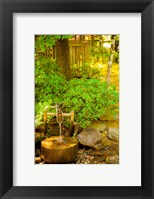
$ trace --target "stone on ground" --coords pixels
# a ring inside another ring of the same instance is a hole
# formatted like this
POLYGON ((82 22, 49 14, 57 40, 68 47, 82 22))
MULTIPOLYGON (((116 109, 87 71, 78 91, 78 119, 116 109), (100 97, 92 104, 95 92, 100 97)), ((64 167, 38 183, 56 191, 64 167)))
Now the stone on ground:
POLYGON ((43 139, 45 139, 44 133, 35 133, 35 143, 43 141, 43 139))
POLYGON ((102 148, 104 149, 108 148, 114 144, 114 141, 109 139, 107 136, 107 131, 104 131, 102 134, 102 148))
POLYGON ((103 144, 100 142, 101 143, 96 143, 94 146, 95 149, 97 150, 101 150, 103 148, 103 144))
POLYGON ((79 143, 84 146, 93 147, 98 143, 102 141, 102 137, 100 133, 97 129, 93 128, 88 128, 86 129, 77 135, 77 138, 79 143))
POLYGON ((106 123, 101 121, 97 121, 93 122, 90 126, 92 128, 94 128, 100 131, 101 132, 103 132, 106 128, 106 123))
POLYGON ((107 156, 106 159, 106 164, 118 164, 119 162, 119 156, 118 155, 115 155, 111 156, 107 156))
POLYGON ((107 121, 105 120, 110 121, 119 120, 119 114, 117 113, 116 115, 108 114, 105 115, 100 117, 101 122, 102 121, 107 121))
POLYGON ((117 141, 119 140, 119 129, 117 128, 109 128, 108 131, 108 138, 112 140, 117 141))

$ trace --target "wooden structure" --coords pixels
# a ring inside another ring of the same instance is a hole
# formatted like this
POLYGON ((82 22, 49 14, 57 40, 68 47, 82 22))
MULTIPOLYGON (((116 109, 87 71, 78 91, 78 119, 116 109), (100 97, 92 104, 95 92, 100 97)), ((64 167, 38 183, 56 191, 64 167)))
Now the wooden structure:
MULTIPOLYGON (((69 45, 70 61, 70 66, 72 67, 74 65, 80 66, 80 67, 84 65, 82 64, 89 61, 89 52, 90 42, 88 41, 77 41, 69 40, 69 45)), ((45 58, 51 58, 55 59, 56 57, 56 48, 55 46, 51 48, 47 48, 45 52, 42 52, 38 50, 36 53, 36 54, 38 57, 41 56, 45 58)))
MULTIPOLYGON (((70 121, 70 131, 72 131, 74 124, 74 111, 69 112, 71 113, 62 113, 62 117, 69 117, 70 121)), ((47 116, 56 116, 56 113, 48 112, 44 112, 44 133, 46 136, 47 130, 47 116)), ((56 106, 51 106, 51 108, 56 108, 56 106)))
POLYGON ((56 54, 55 47, 55 46, 51 48, 48 47, 45 51, 45 52, 40 51, 42 50, 37 50, 35 54, 38 56, 36 57, 40 57, 40 56, 44 58, 51 58, 55 59, 56 57, 55 52, 56 54))
POLYGON ((89 41, 69 41, 70 58, 70 66, 76 65, 80 67, 83 66, 84 63, 89 61, 89 49, 90 45, 89 41))

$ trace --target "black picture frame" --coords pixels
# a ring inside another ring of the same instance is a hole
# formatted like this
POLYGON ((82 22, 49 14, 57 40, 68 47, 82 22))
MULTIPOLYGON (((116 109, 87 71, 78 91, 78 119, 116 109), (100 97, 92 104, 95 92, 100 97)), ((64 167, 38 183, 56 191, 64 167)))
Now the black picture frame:
POLYGON ((154 1, 150 0, 83 0, 85 1, 77 0, 4 0, 0 0, 0 198, 52 198, 56 199, 65 198, 103 198, 101 199, 110 198, 118 198, 125 199, 130 198, 137 199, 146 198, 150 199, 154 198, 154 121, 154 52, 154 1), (142 136, 142 187, 92 187, 35 187, 14 187, 13 184, 13 13, 47 13, 52 12, 56 13, 60 12, 67 13, 79 12, 88 13, 96 13, 100 12, 109 13, 141 13, 142 29, 142 55, 141 53, 142 61, 142 73, 141 77, 142 79, 142 104, 141 108, 142 136))

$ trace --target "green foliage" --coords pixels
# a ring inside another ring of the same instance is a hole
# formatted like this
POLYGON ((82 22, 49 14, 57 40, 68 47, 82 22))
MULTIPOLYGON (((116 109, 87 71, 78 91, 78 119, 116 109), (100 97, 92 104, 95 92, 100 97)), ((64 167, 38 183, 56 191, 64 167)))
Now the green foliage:
POLYGON ((119 63, 119 35, 114 35, 113 39, 114 41, 114 48, 113 53, 114 57, 113 55, 113 61, 117 63, 119 63))
POLYGON ((99 118, 107 113, 109 113, 114 114, 118 107, 117 105, 119 96, 119 93, 114 89, 116 88, 112 86, 110 87, 107 86, 106 82, 101 82, 100 80, 96 79, 72 79, 68 84, 68 88, 66 93, 64 94, 63 99, 63 108, 66 112, 70 112, 70 110, 74 110, 75 112, 75 121, 77 122, 84 128, 89 125, 92 121, 99 119, 99 118))
POLYGON ((35 65, 35 101, 38 102, 43 102, 47 101, 52 100, 53 103, 62 101, 61 100, 61 97, 65 91, 66 89, 65 85, 66 83, 65 77, 61 74, 61 71, 59 67, 57 67, 56 61, 52 59, 43 58, 39 58, 41 59, 36 60, 35 65))
POLYGON ((59 39, 68 39, 72 37, 71 35, 38 35, 40 36, 36 36, 35 47, 37 49, 42 50, 40 51, 45 52, 46 48, 50 47, 50 48, 54 46, 59 39))
MULTIPOLYGON (((57 102, 62 104, 62 110, 65 112, 75 111, 75 121, 77 122, 84 128, 89 125, 93 121, 98 119, 102 116, 108 114, 114 114, 118 107, 119 94, 113 86, 108 87, 106 83, 105 83, 100 80, 101 74, 102 69, 93 65, 89 63, 85 63, 80 67, 75 64, 72 68, 72 72, 74 79, 67 81, 62 74, 61 68, 57 66, 56 60, 49 58, 44 58, 40 56, 36 56, 35 61, 35 100, 36 104, 35 109, 35 125, 40 125, 43 121, 43 114, 45 110, 50 111, 51 103, 53 105, 57 102)), ((68 39, 72 37, 69 35, 42 35, 36 36, 35 49, 44 52, 48 48, 55 46, 57 41, 61 39, 68 39)), ((97 61, 108 62, 110 55, 110 50, 102 46, 96 46, 90 49, 90 53, 94 63, 97 61)), ((115 49, 113 58, 117 63, 119 60, 119 51, 117 51, 115 49)), ((119 37, 115 38, 117 42, 117 49, 118 47, 119 37)))
POLYGON ((35 62, 36 72, 40 73, 42 71, 50 75, 51 74, 55 74, 53 73, 60 74, 61 69, 58 67, 57 66, 56 60, 55 59, 47 58, 43 58, 41 57, 35 60, 35 62))
POLYGON ((43 115, 45 111, 51 111, 51 107, 50 109, 52 101, 50 100, 47 102, 42 102, 44 103, 40 102, 36 103, 35 106, 35 126, 39 126, 39 125, 43 124, 43 115))
POLYGON ((117 63, 119 63, 119 52, 114 51, 113 56, 113 61, 117 63))
POLYGON ((99 61, 100 57, 101 58, 103 62, 109 61, 108 60, 111 54, 110 53, 108 49, 102 46, 100 47, 94 47, 90 48, 90 53, 91 57, 92 57, 96 60, 94 61, 99 61))
POLYGON ((80 66, 74 65, 73 64, 72 70, 72 74, 74 78, 100 78, 101 74, 101 69, 97 67, 97 68, 91 65, 89 64, 91 63, 84 63, 83 65, 79 67, 80 66))
POLYGON ((75 113, 75 121, 79 123, 83 128, 90 124, 93 121, 98 119, 102 116, 108 113, 114 114, 115 110, 119 107, 117 106, 118 100, 119 93, 115 91, 115 87, 108 87, 106 83, 98 79, 89 79, 83 78, 77 79, 75 78, 69 81, 70 82, 66 81, 64 77, 60 74, 60 70, 57 66, 55 61, 49 59, 48 61, 45 59, 40 59, 36 61, 36 76, 35 80, 36 108, 36 114, 35 123, 38 125, 42 123, 42 119, 43 113, 46 109, 50 107, 51 103, 54 104, 57 102, 62 103, 62 107, 61 107, 63 111, 69 112, 74 109, 75 113))

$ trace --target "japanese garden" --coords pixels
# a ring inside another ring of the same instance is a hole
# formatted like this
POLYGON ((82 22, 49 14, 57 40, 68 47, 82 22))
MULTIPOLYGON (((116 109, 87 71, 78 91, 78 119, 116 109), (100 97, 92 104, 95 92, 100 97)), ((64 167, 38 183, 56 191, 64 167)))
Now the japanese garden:
POLYGON ((35 35, 35 119, 35 164, 119 164, 119 56, 120 50, 119 46, 120 40, 120 35, 105 34, 99 35, 77 35, 35 35))

